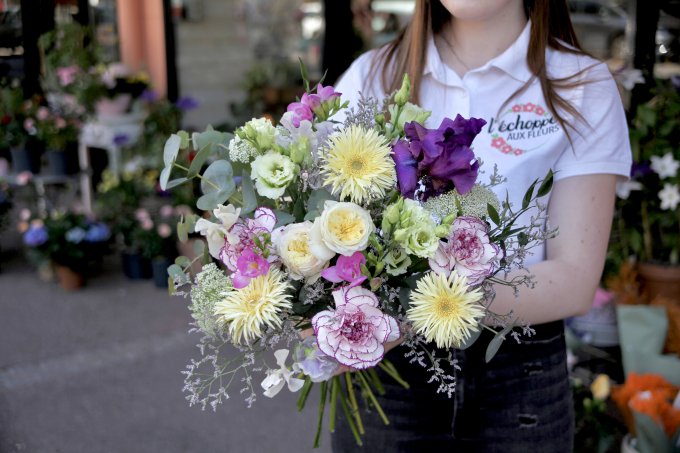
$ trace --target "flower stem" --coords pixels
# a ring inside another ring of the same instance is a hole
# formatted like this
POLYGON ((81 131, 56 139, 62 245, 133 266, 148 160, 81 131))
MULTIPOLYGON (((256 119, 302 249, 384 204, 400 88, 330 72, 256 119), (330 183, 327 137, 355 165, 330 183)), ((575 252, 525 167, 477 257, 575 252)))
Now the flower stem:
POLYGON ((397 371, 391 363, 387 364, 381 362, 377 365, 393 379, 398 383, 406 389, 410 389, 410 385, 400 377, 397 371))
POLYGON ((354 415, 359 432, 363 435, 365 432, 363 426, 355 393, 354 392, 351 373, 346 371, 345 376, 348 396, 353 415, 354 415))
POLYGON ((302 411, 305 407, 306 401, 313 385, 312 379, 307 378, 301 390, 301 393, 298 399, 297 405, 298 411, 302 411))
POLYGON ((340 383, 339 381, 339 377, 335 376, 331 382, 330 402, 329 415, 329 429, 331 433, 335 432, 336 413, 338 392, 340 383))
POLYGON ((321 433, 326 400, 327 396, 327 391, 328 383, 325 381, 321 383, 319 407, 316 433, 313 447, 318 448, 319 446, 321 433))
POLYGON ((385 425, 389 425, 390 423, 382 408, 374 394, 372 390, 368 381, 361 370, 356 373, 360 380, 363 385, 368 397, 371 401, 375 407, 382 420, 385 425))
POLYGON ((385 395, 385 390, 381 382, 379 377, 376 372, 374 368, 371 368, 367 370, 367 372, 368 376, 371 380, 378 393, 381 395, 385 395))
MULTIPOLYGON (((361 438, 354 421, 346 398, 343 392, 339 392, 341 404, 347 420, 349 426, 359 447, 363 445, 361 438)), ((334 379, 338 379, 338 386, 339 384, 339 376, 334 379)), ((357 419, 360 421, 360 418, 357 419)), ((363 427, 362 432, 363 434, 363 427)))

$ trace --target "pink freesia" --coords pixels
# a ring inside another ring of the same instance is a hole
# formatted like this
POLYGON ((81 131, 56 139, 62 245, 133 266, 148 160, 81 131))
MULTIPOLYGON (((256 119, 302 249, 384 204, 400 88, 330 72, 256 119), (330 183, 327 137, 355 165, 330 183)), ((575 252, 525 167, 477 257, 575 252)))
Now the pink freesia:
POLYGON ((72 84, 75 80, 75 75, 79 72, 79 68, 73 64, 72 66, 62 67, 56 69, 57 75, 59 79, 60 84, 64 87, 72 84))
POLYGON ((295 102, 288 105, 287 111, 292 113, 291 120, 295 128, 300 127, 300 122, 306 120, 311 122, 313 119, 313 115, 312 111, 309 106, 301 102, 295 102))
POLYGON ((353 255, 349 256, 340 255, 338 258, 335 266, 328 267, 321 272, 321 276, 334 283, 339 283, 344 281, 350 283, 350 287, 359 286, 367 277, 361 274, 361 265, 365 263, 366 259, 362 253, 357 251, 353 255))
POLYGON ((320 97, 318 95, 312 94, 304 93, 301 98, 300 102, 305 105, 309 107, 309 109, 313 111, 318 107, 320 106, 322 101, 320 97))
POLYGON ((336 98, 342 95, 341 93, 335 92, 333 86, 328 86, 324 87, 320 82, 316 88, 317 94, 322 102, 336 98))
MULTIPOLYGON (((233 272, 238 271, 238 260, 244 251, 249 248, 252 250, 258 249, 255 240, 256 236, 262 244, 264 235, 271 235, 276 223, 276 217, 274 213, 271 209, 261 207, 256 210, 253 219, 248 219, 235 223, 225 236, 225 241, 219 253, 220 260, 233 272)), ((267 259, 270 263, 278 259, 271 241, 268 241, 267 247, 269 251, 269 255, 267 259)))
POLYGON ((246 287, 252 279, 268 273, 270 265, 266 259, 256 253, 250 248, 246 248, 237 260, 237 270, 231 277, 234 288, 238 289, 246 287))
POLYGON ((429 260, 430 267, 434 272, 449 275, 453 270, 459 275, 467 278, 470 285, 477 285, 482 283, 485 278, 493 273, 503 255, 501 248, 496 244, 491 243, 488 234, 488 225, 478 218, 470 216, 461 216, 454 220, 451 231, 446 241, 440 241, 439 247, 434 257, 429 260))
POLYGON ((400 330, 396 319, 384 313, 378 309, 378 300, 375 294, 368 290, 357 286, 351 287, 347 286, 338 289, 333 292, 336 309, 318 312, 312 319, 312 323, 319 348, 323 353, 334 358, 341 364, 357 369, 366 369, 374 366, 382 360, 385 352, 384 343, 397 340, 400 336, 400 330))

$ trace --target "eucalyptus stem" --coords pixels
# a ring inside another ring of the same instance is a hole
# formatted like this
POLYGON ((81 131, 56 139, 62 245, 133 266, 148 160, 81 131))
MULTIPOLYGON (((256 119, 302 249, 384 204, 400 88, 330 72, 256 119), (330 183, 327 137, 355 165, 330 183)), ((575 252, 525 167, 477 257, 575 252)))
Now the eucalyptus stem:
POLYGON ((385 425, 389 425, 390 423, 381 406, 377 400, 372 390, 368 381, 361 370, 356 373, 363 385, 368 397, 371 401, 375 407, 382 420, 385 425))
MULTIPOLYGON (((209 179, 205 178, 200 174, 195 175, 202 181, 204 181, 216 190, 220 190, 220 187, 214 183, 214 182, 209 179)), ((184 171, 189 172, 189 168, 175 162, 174 161, 173 165, 178 168, 184 171)))
POLYGON ((363 435, 365 433, 362 422, 356 397, 353 386, 351 373, 346 371, 345 376, 349 400, 352 410, 353 415, 354 415, 359 432, 363 435))
POLYGON ((327 380, 321 383, 319 407, 316 433, 314 443, 314 449, 319 447, 321 433, 326 400, 327 396, 327 389, 328 385, 327 380))

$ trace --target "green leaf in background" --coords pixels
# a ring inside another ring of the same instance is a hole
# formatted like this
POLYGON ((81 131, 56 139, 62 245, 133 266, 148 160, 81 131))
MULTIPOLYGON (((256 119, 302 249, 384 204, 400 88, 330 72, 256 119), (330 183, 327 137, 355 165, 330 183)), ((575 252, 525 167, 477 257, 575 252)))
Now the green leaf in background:
POLYGON ((205 248, 205 243, 202 239, 198 239, 193 242, 193 249, 196 256, 202 255, 206 247, 205 248))
POLYGON ((502 330, 496 333, 495 337, 491 340, 486 350, 485 359, 486 363, 490 362, 496 354, 500 348, 504 340, 506 335, 512 330, 513 326, 509 325, 502 330))
POLYGON ((304 217, 304 220, 313 220, 320 215, 323 210, 325 202, 328 200, 336 200, 331 193, 324 189, 317 189, 312 192, 309 197, 307 204, 307 213, 304 217))
POLYGON ((243 198, 243 204, 241 210, 242 215, 248 214, 254 212, 258 205, 256 192, 254 188, 253 183, 248 171, 244 169, 242 172, 241 187, 242 194, 243 198))
POLYGON ((491 220, 493 221, 495 225, 499 226, 500 224, 500 217, 495 207, 493 206, 489 203, 487 203, 487 211, 491 220))
POLYGON ((470 337, 465 341, 456 347, 456 349, 463 350, 464 350, 468 348, 474 344, 479 338, 480 337, 482 332, 482 328, 481 327, 476 330, 472 332, 470 337))
POLYGON ((180 177, 182 178, 177 178, 167 182, 166 185, 166 189, 164 190, 168 190, 178 186, 188 181, 188 179, 184 177, 180 177))
POLYGON ((179 266, 185 268, 191 265, 191 261, 188 257, 184 256, 178 256, 175 260, 174 264, 178 265, 179 266))
POLYGON ((523 199, 522 204, 522 210, 527 209, 533 197, 534 189, 537 183, 538 183, 538 179, 537 178, 530 186, 526 192, 523 199))
POLYGON ((163 159, 165 167, 171 167, 175 161, 177 157, 180 150, 181 142, 182 141, 180 136, 176 134, 172 134, 167 140, 164 147, 163 155, 163 159))
POLYGON ((167 187, 172 169, 172 167, 166 167, 161 171, 159 179, 160 188, 165 191, 167 187))
POLYGON ((178 222, 177 227, 177 232, 178 238, 180 242, 185 243, 188 239, 188 235, 189 231, 188 226, 185 222, 178 222))
POLYGON ((211 163, 203 174, 201 181, 201 189, 204 194, 207 194, 218 191, 227 193, 225 200, 235 191, 235 183, 231 166, 229 162, 222 160, 211 163))
POLYGON ((187 176, 187 178, 193 178, 197 176, 202 168, 207 159, 210 154, 210 147, 206 145, 198 151, 191 163, 187 176))
POLYGON ((285 212, 278 210, 274 210, 274 212, 277 218, 277 221, 275 227, 276 228, 295 222, 295 218, 291 215, 285 212))

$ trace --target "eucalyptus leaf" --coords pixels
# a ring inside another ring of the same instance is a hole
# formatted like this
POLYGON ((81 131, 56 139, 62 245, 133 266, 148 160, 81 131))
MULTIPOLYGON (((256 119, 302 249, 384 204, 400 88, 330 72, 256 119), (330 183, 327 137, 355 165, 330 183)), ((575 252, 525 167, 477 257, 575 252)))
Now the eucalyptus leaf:
POLYGON ((167 187, 172 169, 171 165, 170 167, 166 167, 161 171, 159 179, 159 184, 161 189, 165 191, 167 187))
POLYGON ((235 190, 235 183, 231 166, 229 162, 223 160, 219 160, 212 163, 205 171, 202 176, 201 183, 201 189, 204 194, 209 194, 215 192, 220 192, 227 195, 221 200, 217 202, 220 203, 226 200, 235 190))
POLYGON ((177 232, 178 238, 180 242, 185 243, 188 239, 188 235, 189 231, 188 226, 185 222, 179 222, 177 225, 177 232))
POLYGON ((468 348, 474 344, 479 338, 480 337, 482 332, 482 328, 478 328, 477 330, 472 332, 470 337, 458 346, 457 347, 456 349, 463 350, 467 349, 468 348))
POLYGON ((165 191, 166 190, 168 190, 178 186, 188 181, 188 179, 184 177, 180 177, 182 178, 177 178, 167 182, 165 191))
POLYGON ((248 171, 244 169, 242 173, 241 185, 241 189, 243 198, 243 204, 241 210, 241 214, 248 214, 254 212, 258 205, 257 200, 257 196, 254 188, 253 183, 248 171))
POLYGON ((163 157, 164 164, 166 168, 171 167, 174 163, 177 157, 180 150, 182 140, 180 136, 176 134, 172 134, 166 141, 164 146, 163 157))
POLYGON ((275 225, 275 228, 281 227, 294 222, 295 218, 291 215, 285 212, 278 210, 274 210, 275 216, 276 214, 277 221, 275 225))
POLYGON ((191 163, 189 170, 187 174, 187 178, 193 178, 197 176, 202 168, 207 159, 210 154, 210 146, 206 145, 198 151, 198 153, 194 157, 191 163))
POLYGON ((178 256, 175 260, 175 264, 183 268, 185 268, 191 265, 191 261, 188 257, 184 256, 178 256))
POLYGON ((208 126, 205 131, 192 133, 192 140, 194 149, 201 150, 206 146, 208 149, 208 155, 220 152, 220 146, 227 146, 233 136, 230 134, 217 131, 208 126))
POLYGON ((196 256, 201 255, 202 255, 204 251, 205 247, 205 243, 202 239, 198 239, 193 242, 193 250, 196 256))
POLYGON ((225 202, 233 191, 233 188, 231 191, 223 190, 219 190, 215 192, 206 193, 197 200, 196 206, 200 209, 205 211, 209 211, 215 209, 217 205, 225 202))
POLYGON ((399 301, 404 310, 408 310, 410 307, 410 303, 411 289, 409 288, 401 287, 399 290, 399 301))
POLYGON ((181 280, 185 278, 186 276, 184 272, 180 266, 176 264, 172 264, 174 265, 169 266, 167 270, 168 275, 174 278, 181 280))
POLYGON ((319 189, 312 191, 307 202, 308 210, 312 210, 323 211, 324 205, 327 200, 333 200, 335 199, 331 193, 324 189, 319 189))
POLYGON ((486 363, 490 362, 496 354, 500 348, 504 340, 506 335, 512 330, 513 326, 511 325, 506 327, 502 330, 496 333, 495 337, 491 340, 486 350, 485 359, 486 363))

